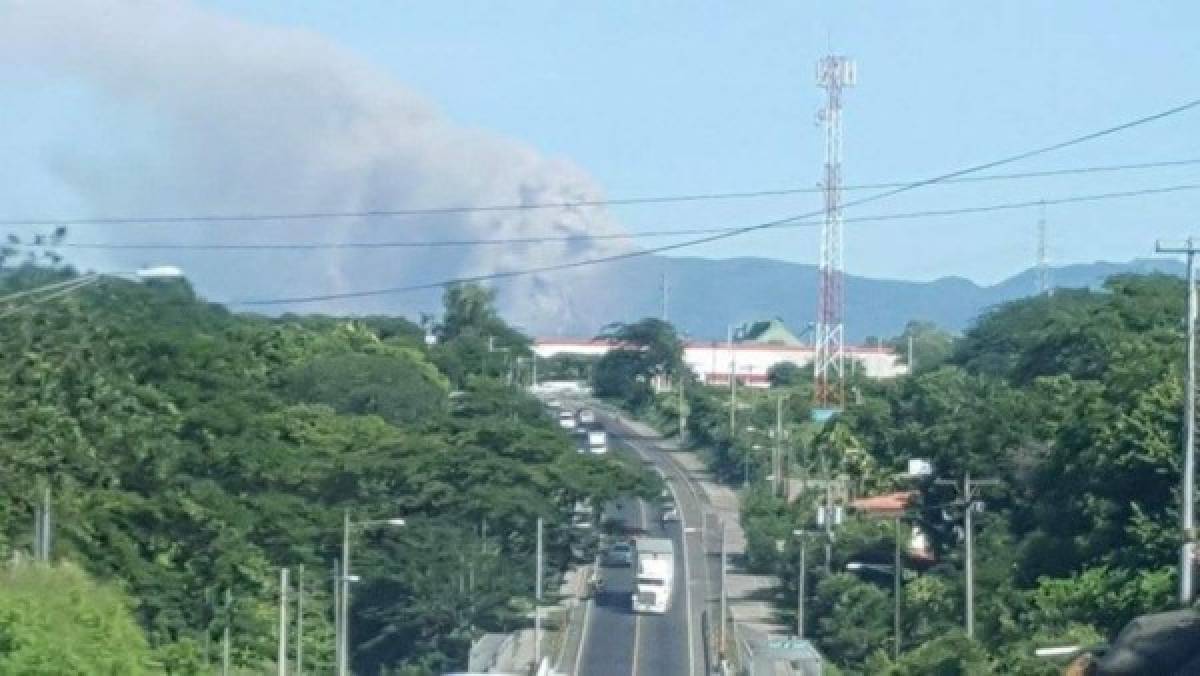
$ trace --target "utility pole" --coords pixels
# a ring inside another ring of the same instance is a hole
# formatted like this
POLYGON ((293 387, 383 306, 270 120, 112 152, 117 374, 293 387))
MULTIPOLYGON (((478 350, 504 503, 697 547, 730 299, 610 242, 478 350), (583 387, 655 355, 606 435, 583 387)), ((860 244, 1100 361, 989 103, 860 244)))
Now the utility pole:
POLYGON ((341 653, 342 649, 341 642, 342 625, 341 604, 341 593, 342 577, 340 567, 340 560, 335 558, 333 562, 333 595, 334 625, 335 670, 341 667, 341 653))
POLYGON ((720 581, 720 620, 719 643, 719 651, 722 657, 726 656, 727 630, 727 589, 726 585, 727 577, 727 534, 726 521, 721 518, 721 539, 720 560, 721 564, 720 581))
POLYGON ((729 375, 730 385, 729 419, 730 431, 730 441, 732 442, 736 437, 736 385, 737 381, 736 374, 737 368, 736 357, 736 353, 734 349, 734 334, 733 325, 728 326, 728 342, 730 354, 730 371, 729 375))
POLYGON ((907 339, 907 351, 908 373, 911 375, 915 374, 915 368, 916 366, 914 356, 914 339, 912 333, 910 332, 907 339))
POLYGON ((341 573, 340 612, 341 622, 338 640, 339 649, 338 676, 348 676, 348 651, 349 643, 348 639, 349 627, 349 598, 351 573, 350 558, 350 513, 347 508, 344 512, 342 553, 341 560, 341 573))
POLYGON ((278 676, 287 676, 288 666, 288 645, 287 634, 288 628, 287 613, 289 574, 288 568, 282 567, 280 572, 279 617, 279 625, 277 670, 278 676))
POLYGON ((44 489, 40 505, 35 507, 35 514, 33 552, 34 561, 46 562, 50 560, 52 524, 51 492, 48 485, 44 489))
POLYGON ((902 521, 898 515, 895 519, 894 580, 894 659, 899 659, 901 651, 901 620, 902 588, 902 521))
POLYGON ((800 550, 797 586, 797 619, 796 630, 797 638, 803 639, 805 634, 807 560, 807 544, 809 536, 822 535, 820 531, 809 531, 798 529, 793 531, 793 535, 800 539, 800 550))
POLYGON ((1037 236, 1038 240, 1037 247, 1037 290, 1039 295, 1051 293, 1049 275, 1046 241, 1045 201, 1040 204, 1037 228, 1037 236))
POLYGON ((834 506, 831 471, 826 453, 821 454, 821 468, 825 490, 825 504, 817 509, 817 525, 823 528, 825 535, 825 551, 824 566, 827 574, 832 572, 832 543, 834 539, 834 527, 842 522, 842 510, 834 506))
POLYGON ((679 428, 679 444, 681 449, 685 447, 687 443, 687 421, 688 415, 685 388, 686 378, 682 369, 677 378, 678 384, 679 428))
POLYGON ((539 669, 542 660, 541 637, 541 609, 543 580, 543 520, 540 516, 537 520, 536 547, 535 603, 535 670, 539 669))
POLYGON ((782 420, 784 396, 781 392, 776 399, 776 417, 774 454, 772 462, 773 467, 772 471, 775 479, 773 495, 777 497, 781 494, 780 486, 784 485, 782 456, 783 436, 783 424, 782 420))
POLYGON ((1187 312, 1187 348, 1183 440, 1184 468, 1183 466, 1181 525, 1183 540, 1180 555, 1180 576, 1179 599, 1182 606, 1189 606, 1194 596, 1194 576, 1196 544, 1196 532, 1194 518, 1195 441, 1196 341, 1197 299, 1194 259, 1198 250, 1192 238, 1188 238, 1183 247, 1166 247, 1156 242, 1156 253, 1182 253, 1186 255, 1187 312))
POLYGON ((663 271, 661 279, 661 319, 664 323, 668 321, 669 289, 667 272, 663 271))
POLYGON ((969 472, 964 475, 961 485, 951 479, 936 479, 935 484, 955 487, 958 492, 960 501, 964 508, 964 524, 965 558, 964 566, 965 580, 965 610, 966 634, 968 638, 974 638, 974 577, 973 554, 973 513, 983 510, 983 503, 975 500, 977 488, 998 486, 1002 483, 996 479, 972 479, 969 472))
POLYGON ((820 290, 815 334, 814 371, 815 406, 820 409, 840 409, 844 404, 844 329, 843 318, 845 301, 843 284, 844 270, 841 191, 842 103, 843 88, 856 84, 856 69, 853 61, 843 56, 831 55, 819 60, 816 71, 817 84, 826 90, 828 100, 818 115, 825 126, 825 156, 823 181, 825 214, 821 235, 819 266, 820 274, 820 290), (830 382, 836 378, 836 385, 830 382))
POLYGON ((222 637, 222 663, 221 676, 229 676, 231 665, 231 624, 232 602, 232 593, 230 589, 226 588, 224 597, 225 605, 223 634, 222 637))
POLYGON ((298 567, 296 586, 296 639, 295 654, 296 666, 295 673, 299 676, 303 676, 303 642, 304 600, 304 581, 305 567, 301 563, 298 567))

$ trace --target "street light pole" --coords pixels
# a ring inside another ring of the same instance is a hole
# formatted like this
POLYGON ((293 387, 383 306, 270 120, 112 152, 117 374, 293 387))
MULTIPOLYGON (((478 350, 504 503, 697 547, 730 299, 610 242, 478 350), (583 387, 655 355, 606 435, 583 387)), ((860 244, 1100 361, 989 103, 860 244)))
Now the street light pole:
POLYGON ((288 631, 287 608, 288 598, 289 573, 288 568, 284 567, 280 570, 279 625, 277 669, 279 676, 287 676, 288 666, 288 639, 287 635, 288 631))
POLYGON ((350 584, 357 579, 351 574, 350 553, 350 538, 352 529, 356 527, 379 526, 384 525, 401 527, 406 525, 404 518, 393 518, 364 521, 353 524, 350 519, 350 511, 344 509, 342 553, 340 583, 335 588, 340 587, 340 598, 335 604, 340 610, 340 623, 334 623, 341 628, 336 641, 337 651, 337 676, 348 676, 349 650, 349 636, 350 584))
POLYGON ((1180 576, 1179 599, 1182 606, 1188 606, 1194 596, 1194 576, 1196 537, 1194 517, 1195 440, 1196 342, 1197 300, 1194 259, 1198 250, 1192 238, 1188 238, 1184 247, 1165 247, 1156 242, 1156 253, 1182 253, 1186 255, 1187 312, 1186 322, 1187 330, 1185 394, 1183 442, 1184 465, 1183 470, 1181 523, 1183 538, 1180 555, 1180 576))
POLYGON ((341 559, 340 592, 339 614, 340 618, 340 631, 338 637, 338 657, 337 672, 338 676, 348 676, 348 667, 347 650, 349 643, 347 637, 349 631, 348 612, 349 606, 348 599, 349 595, 351 570, 350 561, 350 516, 349 509, 344 509, 342 553, 341 559))

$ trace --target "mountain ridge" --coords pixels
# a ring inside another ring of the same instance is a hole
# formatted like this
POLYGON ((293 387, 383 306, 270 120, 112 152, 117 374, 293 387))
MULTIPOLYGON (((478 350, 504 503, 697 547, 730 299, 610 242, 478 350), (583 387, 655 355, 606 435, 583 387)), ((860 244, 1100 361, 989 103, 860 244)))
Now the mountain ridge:
MULTIPOLYGON (((551 317, 522 317, 522 327, 538 336, 592 336, 612 322, 626 322, 661 314, 661 279, 666 273, 669 290, 668 316, 685 335, 700 339, 724 338, 728 326, 778 316, 798 335, 815 319, 819 277, 817 266, 757 257, 713 258, 649 256, 631 259, 608 266, 599 285, 594 276, 586 279, 563 278, 559 293, 571 311, 551 317)), ((1033 295, 1039 270, 1029 268, 988 286, 954 274, 925 282, 845 275, 847 342, 860 342, 867 338, 899 335, 909 320, 926 320, 952 331, 963 331, 982 311, 1001 303, 1033 295)), ((1106 278, 1119 273, 1160 273, 1184 275, 1184 264, 1171 259, 1135 259, 1125 262, 1097 261, 1049 268, 1051 288, 1099 288, 1106 278)), ((504 308, 519 314, 518 307, 504 308)))

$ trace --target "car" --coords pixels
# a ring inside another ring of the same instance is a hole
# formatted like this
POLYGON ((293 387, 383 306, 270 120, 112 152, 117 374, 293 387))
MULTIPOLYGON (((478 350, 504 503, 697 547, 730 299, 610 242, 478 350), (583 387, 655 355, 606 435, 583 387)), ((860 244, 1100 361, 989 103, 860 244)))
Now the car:
POLYGON ((596 422, 596 418, 593 411, 587 408, 578 410, 578 420, 581 425, 588 426, 594 425, 596 422))
POLYGON ((560 427, 566 430, 576 430, 576 424, 574 416, 568 411, 564 411, 559 414, 558 419, 560 427))
POLYGON ((631 566, 633 561, 633 546, 628 542, 621 541, 614 544, 609 550, 606 558, 609 565, 618 566, 631 566))
POLYGON ((663 523, 672 522, 678 522, 680 519, 679 510, 673 505, 664 507, 661 518, 663 523))

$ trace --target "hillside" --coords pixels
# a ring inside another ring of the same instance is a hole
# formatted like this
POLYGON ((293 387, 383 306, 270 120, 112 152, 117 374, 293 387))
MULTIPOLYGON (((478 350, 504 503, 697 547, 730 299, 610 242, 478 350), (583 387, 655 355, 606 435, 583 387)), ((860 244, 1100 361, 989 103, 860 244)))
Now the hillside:
MULTIPOLYGON (((662 274, 667 273, 670 285, 669 317, 686 335, 707 338, 723 337, 729 324, 777 316, 799 332, 816 316, 818 273, 814 266, 761 258, 740 258, 721 260, 684 257, 648 257, 628 260, 606 268, 605 284, 596 284, 593 277, 574 282, 567 277, 560 292, 571 312, 544 316, 520 316, 523 328, 538 335, 594 335, 607 323, 660 315, 662 274)), ((928 320, 953 331, 961 331, 984 310, 1003 302, 1031 295, 1036 287, 1036 270, 1029 269, 991 286, 982 286, 961 277, 948 277, 926 282, 880 279, 849 275, 846 280, 846 320, 848 339, 857 342, 869 336, 897 336, 910 319, 928 320)), ((1124 263, 1097 262, 1052 268, 1051 280, 1054 287, 1096 289, 1110 275, 1129 272, 1145 273, 1159 271, 1182 275, 1184 266, 1171 260, 1140 259, 1124 263)), ((523 315, 520 307, 502 307, 509 316, 523 315)))

